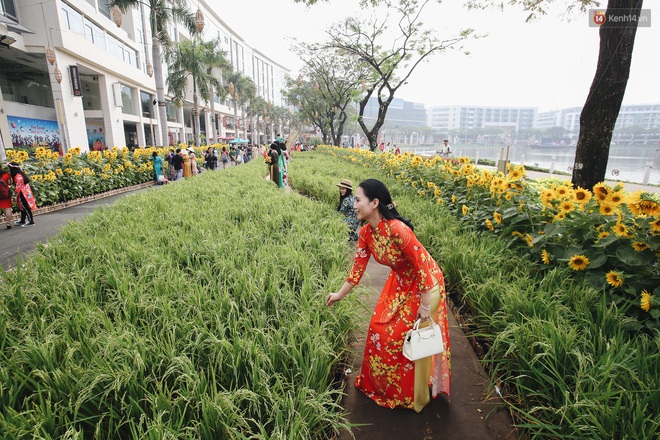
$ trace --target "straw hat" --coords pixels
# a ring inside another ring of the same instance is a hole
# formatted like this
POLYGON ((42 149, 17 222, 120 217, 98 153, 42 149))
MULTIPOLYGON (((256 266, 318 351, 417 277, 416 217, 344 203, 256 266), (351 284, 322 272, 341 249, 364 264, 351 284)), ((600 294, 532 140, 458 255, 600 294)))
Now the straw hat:
POLYGON ((354 189, 352 187, 352 183, 351 181, 347 179, 343 179, 340 183, 341 184, 337 184, 338 187, 342 187, 350 190, 354 189))

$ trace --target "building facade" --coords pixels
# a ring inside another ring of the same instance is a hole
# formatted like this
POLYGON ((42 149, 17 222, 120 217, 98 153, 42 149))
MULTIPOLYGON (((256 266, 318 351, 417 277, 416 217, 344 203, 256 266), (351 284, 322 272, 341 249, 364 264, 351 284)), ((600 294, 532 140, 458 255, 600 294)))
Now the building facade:
MULTIPOLYGON (((110 0, 0 0, 0 89, 0 133, 3 147, 44 145, 59 146, 64 153, 71 147, 80 147, 82 151, 99 147, 137 147, 147 145, 171 145, 189 140, 192 134, 192 89, 184 101, 175 102, 167 95, 164 108, 156 105, 156 84, 152 75, 150 11, 145 1, 122 14, 119 28, 114 22, 110 0), (158 111, 166 111, 168 139, 162 139, 158 111), (47 48, 52 48, 50 55, 54 62, 47 61, 47 48)), ((284 105, 281 90, 288 70, 271 58, 245 43, 238 33, 220 19, 210 0, 189 1, 189 9, 194 13, 199 9, 203 15, 205 24, 202 36, 205 40, 219 38, 223 48, 235 69, 253 79, 259 96, 275 105, 284 105)), ((233 101, 215 97, 212 107, 209 102, 201 102, 201 132, 209 132, 213 123, 215 139, 208 139, 209 143, 245 134, 245 127, 235 121, 233 101)), ((167 31, 172 41, 190 40, 189 32, 174 22, 167 31)), ((167 77, 167 64, 163 62, 164 76, 167 77)))
MULTIPOLYGON (((424 104, 404 100, 400 98, 394 98, 388 107, 385 122, 388 127, 426 127, 427 121, 427 112, 424 104)), ((373 124, 378 117, 379 105, 377 98, 371 97, 366 105, 363 117, 368 123, 373 124)))
POLYGON ((448 134, 452 130, 466 130, 491 127, 510 132, 533 127, 536 119, 537 109, 526 107, 499 107, 459 106, 436 106, 430 107, 428 125, 435 130, 448 134))
MULTIPOLYGON (((629 127, 636 126, 647 130, 651 130, 660 128, 660 104, 642 104, 638 105, 622 105, 615 126, 615 131, 629 127)), ((572 108, 564 109, 539 113, 536 128, 542 129, 554 127, 561 127, 576 134, 579 132, 579 121, 582 107, 574 107, 572 108)))

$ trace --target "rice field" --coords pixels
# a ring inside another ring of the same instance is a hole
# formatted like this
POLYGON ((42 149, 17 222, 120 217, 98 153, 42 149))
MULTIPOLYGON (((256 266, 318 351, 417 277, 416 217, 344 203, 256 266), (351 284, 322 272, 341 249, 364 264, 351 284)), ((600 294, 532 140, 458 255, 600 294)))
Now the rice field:
POLYGON ((262 179, 263 165, 256 162, 127 197, 66 228, 26 258, 22 265, 1 274, 3 288, 0 293, 0 430, 3 438, 138 439, 190 438, 211 439, 236 438, 300 439, 328 438, 345 423, 338 403, 342 392, 332 383, 355 322, 357 298, 330 313, 324 306, 325 292, 342 284, 347 263, 343 224, 329 208, 301 196, 284 193, 262 179))

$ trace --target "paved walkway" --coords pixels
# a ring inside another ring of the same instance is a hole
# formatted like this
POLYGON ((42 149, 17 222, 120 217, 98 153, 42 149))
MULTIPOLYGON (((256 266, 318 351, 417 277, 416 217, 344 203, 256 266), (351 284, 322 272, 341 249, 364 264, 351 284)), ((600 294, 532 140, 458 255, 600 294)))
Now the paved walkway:
MULTIPOLYGON (((45 243, 48 237, 56 235, 62 226, 71 221, 75 221, 87 215, 99 207, 111 205, 123 196, 134 193, 143 189, 129 191, 66 208, 39 214, 34 216, 35 226, 24 228, 15 225, 10 229, 6 229, 4 224, 0 224, 0 262, 5 269, 15 264, 20 254, 26 254, 35 248, 36 243, 45 243)), ((14 220, 18 220, 19 216, 14 213, 14 220)))
MULTIPOLYGON (((450 404, 444 395, 438 396, 418 414, 411 410, 381 408, 354 386, 354 381, 362 366, 365 338, 370 317, 389 272, 390 268, 379 264, 372 258, 359 286, 368 288, 370 292, 366 300, 369 310, 365 311, 364 324, 356 342, 350 346, 353 357, 349 362, 352 371, 346 378, 344 399, 342 405, 348 413, 348 420, 356 426, 351 430, 357 440, 404 439, 482 440, 495 439, 518 439, 518 433, 512 425, 512 420, 502 401, 489 387, 489 380, 469 342, 453 314, 449 311, 450 336, 452 351, 452 400, 450 404)), ((341 432, 338 440, 352 440, 349 432, 341 432)), ((354 290, 351 294, 358 294, 359 290, 354 290)))

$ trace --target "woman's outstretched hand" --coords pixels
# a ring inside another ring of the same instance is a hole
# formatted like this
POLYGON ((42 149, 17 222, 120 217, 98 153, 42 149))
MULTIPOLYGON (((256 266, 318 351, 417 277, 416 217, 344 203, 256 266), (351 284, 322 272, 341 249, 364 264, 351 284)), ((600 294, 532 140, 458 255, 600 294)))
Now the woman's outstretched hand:
POLYGON ((344 297, 338 292, 332 292, 327 295, 326 300, 326 306, 330 307, 331 306, 336 302, 341 300, 344 297))

